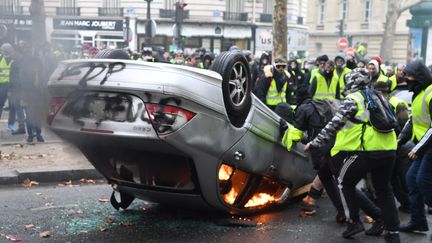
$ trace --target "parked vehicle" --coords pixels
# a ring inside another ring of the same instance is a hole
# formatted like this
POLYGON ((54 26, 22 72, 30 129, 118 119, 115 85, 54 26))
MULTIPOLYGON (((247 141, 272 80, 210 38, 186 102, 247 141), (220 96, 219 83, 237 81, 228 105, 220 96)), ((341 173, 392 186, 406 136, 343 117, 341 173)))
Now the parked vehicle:
POLYGON ((163 204, 185 207, 214 209, 235 214, 243 214, 282 204, 290 198, 305 194, 314 176, 310 159, 304 153, 302 144, 296 144, 289 153, 281 144, 280 123, 282 119, 251 94, 249 64, 240 52, 226 52, 217 57, 212 67, 212 71, 169 64, 129 61, 126 53, 119 50, 108 50, 98 54, 99 59, 77 60, 64 61, 57 67, 48 84, 51 99, 48 121, 53 131, 77 146, 94 166, 122 196, 121 204, 112 198, 113 206, 126 208, 135 197, 163 204))

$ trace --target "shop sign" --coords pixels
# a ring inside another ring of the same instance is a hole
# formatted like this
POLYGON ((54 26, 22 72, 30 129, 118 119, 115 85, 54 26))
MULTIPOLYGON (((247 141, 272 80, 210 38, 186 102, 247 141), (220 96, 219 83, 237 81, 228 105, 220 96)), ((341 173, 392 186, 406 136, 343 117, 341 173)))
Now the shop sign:
POLYGON ((54 19, 53 21, 54 29, 62 29, 85 30, 94 30, 115 31, 122 31, 123 29, 123 20, 100 20, 78 19, 54 19))

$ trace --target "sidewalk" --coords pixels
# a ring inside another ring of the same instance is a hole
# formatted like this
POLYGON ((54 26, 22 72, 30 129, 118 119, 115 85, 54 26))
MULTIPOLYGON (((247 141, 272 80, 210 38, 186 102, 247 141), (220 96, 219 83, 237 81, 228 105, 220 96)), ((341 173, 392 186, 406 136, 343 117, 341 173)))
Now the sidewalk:
POLYGON ((7 122, 8 112, 4 110, 0 124, 0 185, 14 184, 21 183, 27 179, 39 182, 60 182, 72 180, 78 180, 82 178, 91 179, 97 179, 102 177, 87 160, 77 148, 61 139, 45 127, 42 130, 42 134, 46 142, 42 143, 27 144, 25 141, 27 136, 25 134, 13 136, 7 129, 7 122))

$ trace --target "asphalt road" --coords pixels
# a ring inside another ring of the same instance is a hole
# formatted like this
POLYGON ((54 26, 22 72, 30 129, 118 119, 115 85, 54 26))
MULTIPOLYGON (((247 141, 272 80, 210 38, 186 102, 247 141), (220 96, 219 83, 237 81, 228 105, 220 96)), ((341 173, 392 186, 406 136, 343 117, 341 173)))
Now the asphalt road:
MULTIPOLYGON (((277 210, 247 218, 257 223, 257 227, 222 226, 218 223, 223 219, 230 218, 223 215, 218 215, 205 212, 194 212, 161 207, 147 202, 136 200, 127 211, 117 211, 112 208, 109 202, 100 202, 110 198, 111 192, 111 187, 105 184, 79 185, 79 181, 77 186, 39 185, 27 189, 20 186, 0 187, 0 242, 13 242, 5 236, 10 234, 21 238, 23 242, 173 242, 322 242, 384 242, 383 237, 370 237, 360 233, 355 240, 345 240, 340 235, 345 228, 337 224, 334 220, 335 213, 327 198, 319 200, 320 208, 315 216, 303 218, 299 217, 300 205, 287 205, 277 210), (40 238, 39 232, 50 231, 50 238, 40 238)), ((430 242, 428 236, 424 234, 415 235, 401 234, 402 242, 430 242)), ((408 214, 399 214, 403 222, 407 222, 408 214)), ((366 224, 366 228, 371 227, 366 224)))

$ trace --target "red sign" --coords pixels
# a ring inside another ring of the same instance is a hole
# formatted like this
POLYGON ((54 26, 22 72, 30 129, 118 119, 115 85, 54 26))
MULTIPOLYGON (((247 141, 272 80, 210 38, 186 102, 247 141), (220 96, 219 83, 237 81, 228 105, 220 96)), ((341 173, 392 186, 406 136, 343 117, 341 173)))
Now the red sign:
POLYGON ((345 51, 346 55, 349 56, 355 56, 355 49, 353 48, 346 48, 345 51))
POLYGON ((337 43, 337 45, 338 49, 343 50, 345 50, 348 46, 348 40, 345 38, 340 38, 337 43))

